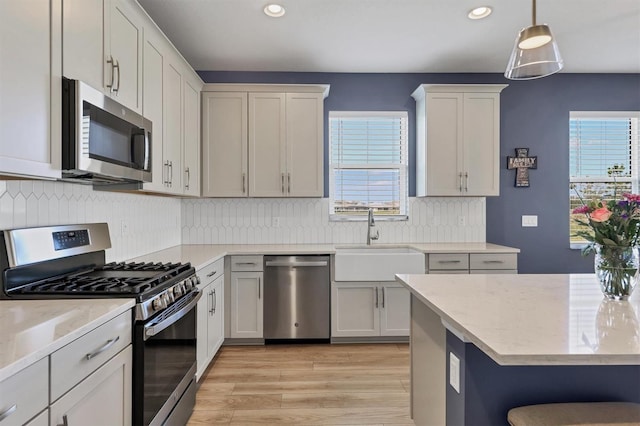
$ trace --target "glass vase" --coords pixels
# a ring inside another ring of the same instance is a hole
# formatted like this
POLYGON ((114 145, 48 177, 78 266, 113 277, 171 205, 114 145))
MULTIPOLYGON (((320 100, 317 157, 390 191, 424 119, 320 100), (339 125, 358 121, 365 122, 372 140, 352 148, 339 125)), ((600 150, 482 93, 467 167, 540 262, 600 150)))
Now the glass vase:
POLYGON ((594 268, 603 293, 606 298, 614 300, 624 300, 628 299, 636 285, 639 277, 640 255, 638 247, 630 247, 599 245, 595 246, 596 252, 594 262, 594 268))

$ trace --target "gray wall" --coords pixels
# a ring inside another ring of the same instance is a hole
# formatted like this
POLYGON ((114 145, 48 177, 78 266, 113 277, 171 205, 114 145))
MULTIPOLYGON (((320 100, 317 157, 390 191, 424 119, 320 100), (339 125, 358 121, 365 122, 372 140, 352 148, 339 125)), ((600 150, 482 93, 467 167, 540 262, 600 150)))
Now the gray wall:
MULTIPOLYGON (((582 258, 579 251, 569 249, 568 196, 568 127, 569 111, 592 110, 640 110, 640 74, 559 74, 537 80, 515 82, 507 80, 500 74, 378 74, 332 73, 214 72, 200 71, 200 76, 208 83, 228 83, 331 84, 330 94, 325 103, 325 115, 331 110, 408 110, 410 123, 415 123, 415 101, 409 96, 420 83, 502 83, 510 85, 501 94, 501 196, 487 198, 487 241, 520 248, 519 269, 521 273, 554 273, 593 272, 592 258, 582 258), (513 187, 515 171, 505 170, 506 156, 513 156, 515 147, 530 148, 530 155, 538 157, 538 169, 530 172, 531 187, 527 188, 513 187), (521 217, 524 213, 538 215, 538 228, 521 228, 521 217)), ((410 124, 409 142, 410 160, 409 195, 415 196, 415 126, 410 124)), ((328 191, 328 176, 325 172, 325 197, 328 191)), ((328 153, 325 148, 325 168, 328 153)), ((325 130, 325 146, 327 146, 327 133, 325 130)))

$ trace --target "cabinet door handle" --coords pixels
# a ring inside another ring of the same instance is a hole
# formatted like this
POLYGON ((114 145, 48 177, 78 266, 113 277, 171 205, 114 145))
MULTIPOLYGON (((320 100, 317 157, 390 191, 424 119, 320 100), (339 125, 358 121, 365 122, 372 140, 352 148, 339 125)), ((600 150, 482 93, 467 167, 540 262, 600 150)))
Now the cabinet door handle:
POLYGON ((95 351, 91 353, 86 354, 86 360, 90 360, 108 349, 116 343, 120 338, 120 336, 116 336, 115 338, 107 340, 107 341, 103 346, 99 348, 95 351))
POLYGON ((106 62, 111 65, 111 76, 110 83, 106 85, 108 86, 106 87, 110 89, 110 93, 114 93, 114 80, 115 72, 114 65, 114 61, 111 55, 110 55, 106 62))
POLYGON ((290 195, 291 191, 291 178, 290 173, 287 173, 287 183, 288 191, 287 191, 290 195))
POLYGON ((461 172, 457 175, 459 175, 459 191, 462 192, 463 190, 463 173, 461 172))
POLYGON ((186 167, 185 170, 186 179, 185 188, 187 190, 189 190, 190 182, 190 172, 189 167, 186 167))
POLYGON ((213 271, 205 276, 208 278, 209 278, 215 275, 216 273, 217 275, 217 269, 216 271, 213 271))
POLYGON ((68 426, 68 421, 67 416, 65 413, 62 417, 63 419, 63 423, 56 426, 68 426))
POLYGON ((468 172, 465 172, 464 175, 465 179, 464 190, 466 192, 468 192, 468 172))
POLYGON ((209 291, 208 295, 209 299, 209 305, 210 307, 208 311, 210 315, 212 315, 213 309, 213 291, 209 291))
POLYGON ((242 175, 242 193, 245 194, 246 192, 246 173, 243 172, 242 175))
POLYGON ((378 289, 376 286, 375 291, 375 308, 377 309, 379 306, 378 289))
POLYGON ((281 191, 284 195, 285 191, 285 174, 283 173, 281 173, 281 191))
POLYGON ((217 294, 215 288, 213 291, 214 302, 213 307, 213 314, 215 314, 217 306, 217 294))
POLYGON ((118 93, 120 88, 120 68, 119 63, 116 59, 115 61, 114 68, 117 72, 117 84, 116 88, 113 89, 113 93, 114 92, 118 93))
POLYGON ((17 404, 13 404, 13 405, 0 413, 0 421, 2 421, 7 418, 14 413, 17 409, 17 404))
POLYGON ((172 161, 169 161, 168 167, 169 173, 169 183, 168 181, 170 188, 172 185, 172 175, 173 171, 172 166, 172 161))
POLYGON ((258 299, 261 299, 261 279, 262 278, 258 277, 258 299))
POLYGON ((163 164, 162 176, 163 182, 164 185, 168 185, 168 161, 165 161, 163 164))
POLYGON ((384 310, 385 306, 385 287, 382 287, 382 307, 384 310))

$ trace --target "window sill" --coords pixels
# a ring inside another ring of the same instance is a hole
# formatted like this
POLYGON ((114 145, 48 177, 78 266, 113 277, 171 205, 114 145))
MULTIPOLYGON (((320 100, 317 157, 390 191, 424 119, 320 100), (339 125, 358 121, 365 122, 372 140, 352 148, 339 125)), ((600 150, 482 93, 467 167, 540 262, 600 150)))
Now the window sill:
MULTIPOLYGON (((333 215, 329 215, 329 222, 366 222, 368 218, 367 219, 367 215, 349 216, 333 215)), ((374 220, 377 222, 389 222, 404 221, 408 221, 408 216, 406 215, 389 216, 379 215, 374 215, 374 220)))

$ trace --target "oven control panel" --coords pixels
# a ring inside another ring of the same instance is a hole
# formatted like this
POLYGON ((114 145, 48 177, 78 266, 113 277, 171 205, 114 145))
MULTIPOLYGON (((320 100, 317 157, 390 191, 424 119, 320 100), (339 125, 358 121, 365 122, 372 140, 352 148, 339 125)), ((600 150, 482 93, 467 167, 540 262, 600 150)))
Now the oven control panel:
POLYGON ((52 233, 54 248, 56 251, 61 250, 89 245, 90 243, 88 230, 84 229, 80 230, 75 230, 55 232, 52 233))

